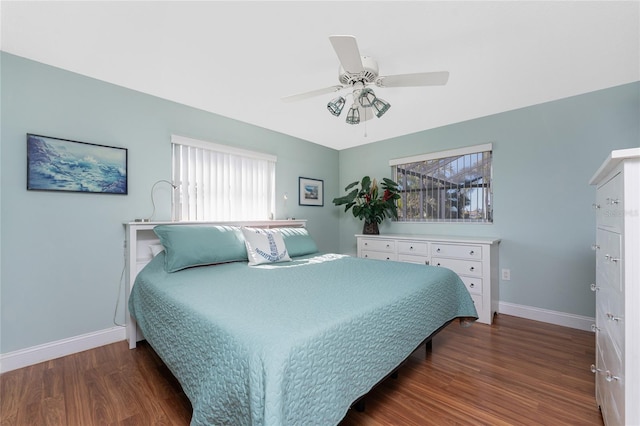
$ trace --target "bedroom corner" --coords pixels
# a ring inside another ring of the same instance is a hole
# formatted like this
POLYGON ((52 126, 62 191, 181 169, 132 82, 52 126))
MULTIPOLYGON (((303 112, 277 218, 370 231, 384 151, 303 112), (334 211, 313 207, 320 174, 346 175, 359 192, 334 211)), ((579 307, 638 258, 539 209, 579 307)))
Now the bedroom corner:
MULTIPOLYGON (((1 271, 1 357, 12 356, 3 365, 24 366, 33 350, 48 356, 61 356, 87 347, 74 344, 79 335, 90 345, 106 344, 125 337, 116 324, 124 324, 124 286, 120 284, 124 261, 124 223, 152 214, 150 192, 154 182, 171 177, 170 134, 180 134, 264 151, 278 156, 276 192, 297 195, 299 175, 323 179, 326 199, 337 192, 338 154, 335 150, 261 128, 2 52, 1 63, 2 92, 1 201, 2 250, 1 271), (51 191, 26 191, 26 136, 27 132, 97 144, 128 148, 128 195, 69 193, 51 191)), ((308 228, 323 251, 338 251, 338 218, 327 203, 322 207, 299 206, 294 198, 288 207, 290 216, 308 220, 308 228)), ((156 220, 170 220, 170 196, 158 189, 156 220)))

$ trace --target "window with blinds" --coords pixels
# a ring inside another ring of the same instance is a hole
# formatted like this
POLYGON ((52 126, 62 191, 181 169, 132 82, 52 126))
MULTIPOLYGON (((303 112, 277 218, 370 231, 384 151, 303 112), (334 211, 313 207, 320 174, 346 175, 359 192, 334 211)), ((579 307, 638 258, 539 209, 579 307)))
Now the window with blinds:
POLYGON ((173 135, 172 140, 172 170, 173 182, 177 186, 172 207, 174 220, 183 221, 195 221, 210 220, 221 221, 266 220, 275 216, 275 178, 276 156, 173 135))
POLYGON ((395 179, 399 185, 401 198, 398 202, 398 221, 414 222, 474 222, 493 223, 492 194, 492 143, 465 148, 402 158, 390 161, 395 179))

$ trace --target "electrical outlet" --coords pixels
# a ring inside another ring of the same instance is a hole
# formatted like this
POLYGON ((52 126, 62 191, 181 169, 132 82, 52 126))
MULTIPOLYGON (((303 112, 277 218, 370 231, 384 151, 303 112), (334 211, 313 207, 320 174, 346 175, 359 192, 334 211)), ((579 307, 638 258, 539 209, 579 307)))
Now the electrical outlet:
POLYGON ((503 269, 501 270, 502 280, 505 281, 509 281, 510 279, 510 269, 503 269))

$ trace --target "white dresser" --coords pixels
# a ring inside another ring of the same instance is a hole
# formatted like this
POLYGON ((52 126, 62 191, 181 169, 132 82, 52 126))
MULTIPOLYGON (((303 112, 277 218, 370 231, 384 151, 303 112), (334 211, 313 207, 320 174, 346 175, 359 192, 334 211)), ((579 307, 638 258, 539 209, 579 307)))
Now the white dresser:
POLYGON ((357 257, 406 262, 446 267, 451 269, 458 274, 467 287, 475 304, 479 317, 479 322, 491 324, 498 307, 499 298, 498 263, 498 247, 500 240, 494 238, 450 237, 419 235, 387 234, 383 235, 366 235, 358 234, 357 239, 357 257))
POLYGON ((596 322, 593 328, 596 333, 596 359, 591 368, 596 375, 596 400, 600 407, 605 424, 609 426, 626 425, 640 425, 640 148, 613 151, 591 179, 590 184, 596 186, 596 201, 593 205, 596 212, 596 242, 593 247, 596 253, 596 282, 590 286, 596 293, 596 322))

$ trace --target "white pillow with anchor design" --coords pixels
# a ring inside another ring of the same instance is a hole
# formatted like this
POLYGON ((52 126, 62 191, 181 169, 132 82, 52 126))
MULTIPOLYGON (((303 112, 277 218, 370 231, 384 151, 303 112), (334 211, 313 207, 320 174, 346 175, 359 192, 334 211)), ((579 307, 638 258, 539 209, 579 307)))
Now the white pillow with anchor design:
POLYGON ((253 266, 266 263, 271 263, 292 261, 288 253, 281 233, 275 229, 268 229, 242 227, 241 229, 244 236, 249 266, 253 266))

